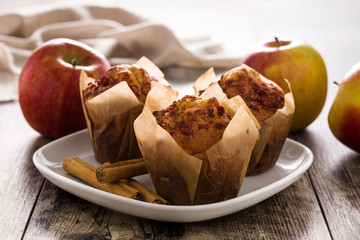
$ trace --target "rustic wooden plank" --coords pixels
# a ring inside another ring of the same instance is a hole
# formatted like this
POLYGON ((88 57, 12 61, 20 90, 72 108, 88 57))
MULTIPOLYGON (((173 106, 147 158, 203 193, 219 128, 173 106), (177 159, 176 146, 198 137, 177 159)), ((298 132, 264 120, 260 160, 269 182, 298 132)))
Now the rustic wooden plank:
POLYGON ((108 238, 106 226, 103 223, 106 210, 97 205, 88 202, 74 196, 56 187, 52 184, 46 181, 43 188, 37 204, 32 218, 23 239, 104 239, 108 238))
POLYGON ((58 188, 50 182, 46 181, 33 215, 25 235, 24 239, 94 239, 139 239, 148 238, 154 234, 154 231, 163 234, 171 236, 176 236, 179 234, 171 232, 177 232, 177 224, 162 223, 156 224, 158 222, 143 219, 120 213, 97 205, 81 199, 58 188))
POLYGON ((360 170, 360 155, 349 149, 344 146, 331 135, 330 130, 323 125, 316 124, 310 128, 321 129, 322 135, 312 131, 306 131, 296 136, 296 140, 308 144, 314 154, 315 158, 313 163, 313 167, 309 169, 309 175, 320 202, 332 235, 334 239, 358 239, 360 231, 360 178, 359 174, 360 170))
POLYGON ((25 235, 24 239, 40 238, 55 239, 82 239, 86 238, 117 239, 165 239, 169 238, 180 239, 217 239, 221 237, 227 239, 250 238, 275 239, 331 239, 308 177, 305 175, 287 189, 265 201, 245 210, 217 219, 194 223, 170 223, 154 221, 135 217, 104 208, 81 199, 58 188, 47 181, 42 191, 25 235))
POLYGON ((226 217, 217 219, 212 221, 186 225, 185 232, 189 239, 215 239, 219 237, 218 232, 226 239, 331 239, 331 238, 317 202, 316 198, 311 189, 311 184, 307 176, 305 175, 291 186, 278 194, 252 207, 226 217))
POLYGON ((1 166, 0 171, 0 235, 2 239, 20 239, 26 226, 32 210, 43 183, 44 179, 35 168, 32 162, 32 155, 38 148, 50 141, 41 137, 28 126, 22 115, 18 102, 0 103, 0 130, 1 134, 0 143, 1 154, 0 161, 1 166))

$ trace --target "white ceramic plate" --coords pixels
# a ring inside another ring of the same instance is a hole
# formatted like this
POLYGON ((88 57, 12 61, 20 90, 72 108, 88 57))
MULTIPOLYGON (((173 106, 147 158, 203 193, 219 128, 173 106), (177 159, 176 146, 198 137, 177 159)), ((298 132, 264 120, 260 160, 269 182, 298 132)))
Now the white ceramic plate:
MULTIPOLYGON (((73 157, 77 156, 95 166, 99 166, 95 159, 89 138, 87 129, 81 131, 54 141, 44 146, 35 152, 33 159, 34 164, 44 177, 59 187, 79 197, 89 201, 117 211, 136 216, 160 221, 179 222, 192 222, 212 219, 230 214, 252 206, 264 200, 286 188, 298 179, 310 166, 313 160, 313 154, 308 148, 301 144, 289 139, 287 139, 280 157, 277 163, 273 168, 266 172, 258 175, 245 178, 240 191, 236 198, 217 203, 193 206, 178 206, 160 205, 134 200, 119 196, 99 190, 66 173, 62 168, 62 162, 67 157, 73 157)), ((146 186, 154 190, 149 173, 135 178, 146 186)))

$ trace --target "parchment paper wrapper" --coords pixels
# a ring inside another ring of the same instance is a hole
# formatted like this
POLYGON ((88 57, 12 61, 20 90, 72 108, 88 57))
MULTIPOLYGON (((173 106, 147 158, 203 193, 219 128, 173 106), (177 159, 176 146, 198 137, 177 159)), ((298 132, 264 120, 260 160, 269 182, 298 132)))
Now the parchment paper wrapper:
POLYGON ((251 153, 259 136, 257 121, 253 119, 246 109, 247 107, 240 97, 228 100, 220 88, 210 88, 204 93, 203 97, 210 96, 215 96, 226 110, 233 115, 233 117, 226 129, 221 140, 204 152, 195 155, 191 155, 184 151, 175 141, 168 132, 158 125, 155 118, 152 113, 167 107, 178 99, 171 89, 154 82, 151 90, 148 95, 143 111, 139 117, 135 120, 134 126, 137 139, 148 169, 157 192, 172 204, 179 205, 206 204, 220 201, 236 197, 238 193, 245 176, 251 153))
MULTIPOLYGON (((82 93, 87 87, 89 82, 94 82, 96 79, 89 78, 83 70, 80 76, 80 90, 83 108, 88 129, 96 160, 101 163, 108 162, 115 162, 123 160, 132 159, 141 157, 141 153, 138 146, 133 127, 134 120, 138 117, 144 107, 144 103, 140 102, 130 88, 126 82, 121 82, 86 102, 82 93)), ((164 78, 164 74, 147 58, 143 57, 136 64, 144 68, 147 72, 158 80, 162 84, 169 86, 169 84, 164 78)))
MULTIPOLYGON (((285 93, 284 100, 284 108, 278 109, 274 115, 264 121, 259 122, 261 127, 260 132, 260 139, 253 150, 247 172, 247 175, 253 175, 261 173, 273 167, 278 159, 291 127, 295 105, 293 95, 288 81, 284 79, 288 87, 287 89, 283 89, 285 93)), ((198 95, 210 86, 216 85, 220 87, 216 78, 216 76, 212 68, 211 68, 199 78, 195 82, 193 87, 196 95, 198 95)), ((260 75, 262 79, 266 78, 264 76, 260 75)))

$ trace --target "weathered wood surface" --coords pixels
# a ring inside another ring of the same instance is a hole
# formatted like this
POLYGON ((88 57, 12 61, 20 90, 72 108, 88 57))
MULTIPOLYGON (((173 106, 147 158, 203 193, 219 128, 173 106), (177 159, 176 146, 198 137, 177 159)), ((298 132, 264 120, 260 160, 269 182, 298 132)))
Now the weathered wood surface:
POLYGON ((275 239, 331 239, 330 235, 308 177, 305 175, 289 188, 269 199, 248 209, 217 219, 195 223, 167 223, 143 219, 116 212, 82 200, 60 189, 46 181, 26 232, 24 239, 40 238, 45 236, 49 239, 85 239, 89 238, 120 239, 166 239, 170 238, 181 239, 237 239, 241 238, 250 239, 254 238, 275 239))
MULTIPOLYGON (((40 136, 28 126, 22 115, 17 101, 0 104, 0 165, 0 239, 222 239, 358 239, 360 232, 360 155, 345 147, 332 136, 327 124, 327 115, 337 90, 331 82, 340 80, 348 69, 356 62, 360 60, 359 30, 360 26, 359 4, 356 0, 310 1, 261 0, 251 1, 222 1, 210 4, 206 1, 175 1, 171 4, 166 1, 158 0, 152 1, 123 1, 129 9, 161 21, 165 21, 178 32, 190 34, 216 32, 213 36, 221 41, 225 41, 230 49, 239 48, 233 51, 245 51, 256 41, 276 35, 281 36, 294 36, 308 41, 314 45, 323 56, 328 67, 329 87, 327 102, 319 118, 303 132, 293 133, 289 136, 307 146, 314 152, 314 161, 308 172, 292 185, 278 194, 252 207, 225 217, 197 223, 168 223, 142 219, 117 212, 88 202, 62 190, 43 178, 32 163, 32 156, 36 149, 51 141, 40 136), (136 3, 142 3, 144 7, 140 8, 136 7, 136 3), (183 11, 189 7, 185 19, 183 11), (199 9, 203 9, 208 14, 203 14, 199 9), (164 10, 159 10, 160 3, 164 10)), ((198 70, 191 71, 184 69, 166 69, 170 80, 187 81, 198 76, 198 70)), ((6 6, 13 7, 24 1, 15 1, 6 6)))
POLYGON ((0 237, 4 239, 19 239, 24 231, 29 220, 41 189, 44 179, 39 173, 32 162, 32 154, 40 147, 49 141, 41 137, 26 125, 19 106, 17 102, 0 104, 0 131, 1 135, 0 146, 1 151, 0 158, 0 237))

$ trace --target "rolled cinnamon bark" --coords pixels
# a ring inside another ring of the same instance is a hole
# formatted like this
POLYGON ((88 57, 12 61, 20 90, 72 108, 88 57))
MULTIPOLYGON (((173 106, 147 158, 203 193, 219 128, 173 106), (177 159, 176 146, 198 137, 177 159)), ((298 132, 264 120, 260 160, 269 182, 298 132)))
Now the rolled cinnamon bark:
POLYGON ((144 199, 144 201, 151 203, 160 204, 170 205, 170 203, 166 200, 150 189, 133 179, 124 179, 118 182, 120 182, 125 183, 134 188, 138 190, 143 195, 144 199))
POLYGON ((98 182, 95 176, 95 167, 89 164, 77 157, 72 158, 66 158, 63 163, 63 169, 70 174, 82 180, 96 188, 104 191, 125 197, 138 200, 143 200, 143 196, 140 192, 133 189, 131 190, 119 184, 111 183, 102 184, 98 182))
POLYGON ((139 158, 137 159, 136 159, 121 161, 111 164, 105 164, 100 167, 99 166, 96 170, 96 176, 97 180, 101 183, 107 183, 114 182, 121 179, 130 178, 136 176, 137 176, 148 173, 145 162, 143 158, 139 158))

